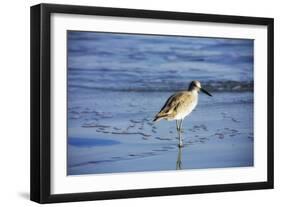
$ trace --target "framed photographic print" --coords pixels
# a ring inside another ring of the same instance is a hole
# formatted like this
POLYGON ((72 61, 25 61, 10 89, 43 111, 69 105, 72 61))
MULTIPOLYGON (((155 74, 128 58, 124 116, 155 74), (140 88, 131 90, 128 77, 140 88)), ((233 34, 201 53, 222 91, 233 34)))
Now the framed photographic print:
POLYGON ((41 203, 93 200, 216 192, 261 189, 273 189, 273 19, 269 18, 187 13, 160 11, 63 5, 42 4, 31 7, 31 200, 41 203))

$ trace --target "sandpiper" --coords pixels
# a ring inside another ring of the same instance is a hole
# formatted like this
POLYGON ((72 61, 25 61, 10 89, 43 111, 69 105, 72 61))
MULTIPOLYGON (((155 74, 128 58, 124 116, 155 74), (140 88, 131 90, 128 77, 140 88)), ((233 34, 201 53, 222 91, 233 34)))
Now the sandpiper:
POLYGON ((153 121, 158 121, 162 119, 169 120, 167 121, 176 120, 176 128, 179 135, 179 147, 183 147, 183 140, 181 136, 183 119, 187 116, 194 110, 197 105, 198 101, 198 92, 201 91, 210 96, 212 96, 209 92, 202 88, 200 82, 195 80, 191 82, 187 91, 181 91, 176 93, 169 97, 165 104, 164 105, 161 109, 156 115, 153 121))

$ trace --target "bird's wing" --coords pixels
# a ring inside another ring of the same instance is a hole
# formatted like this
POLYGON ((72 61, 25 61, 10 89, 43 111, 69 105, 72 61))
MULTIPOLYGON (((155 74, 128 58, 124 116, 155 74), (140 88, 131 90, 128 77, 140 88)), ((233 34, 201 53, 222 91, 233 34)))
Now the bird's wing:
POLYGON ((170 103, 177 94, 174 94, 170 96, 165 103, 159 112, 159 113, 165 109, 169 104, 170 106, 170 103))
POLYGON ((174 94, 168 98, 168 99, 160 111, 157 115, 158 116, 162 116, 167 114, 171 114, 179 105, 180 107, 181 102, 183 102, 183 98, 181 97, 188 95, 188 94, 183 92, 179 92, 175 94, 174 94))

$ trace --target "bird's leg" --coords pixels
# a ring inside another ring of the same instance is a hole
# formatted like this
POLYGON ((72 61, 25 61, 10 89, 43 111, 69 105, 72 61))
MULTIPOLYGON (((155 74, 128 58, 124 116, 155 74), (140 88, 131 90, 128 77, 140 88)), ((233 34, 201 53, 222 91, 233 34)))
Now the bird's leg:
POLYGON ((179 122, 181 121, 176 120, 176 128, 178 133, 179 143, 179 147, 181 147, 181 136, 180 127, 180 123, 179 122))
POLYGON ((179 127, 178 120, 176 120, 176 128, 179 133, 179 127))
POLYGON ((179 128, 181 133, 183 133, 184 132, 182 127, 183 119, 181 119, 180 122, 179 128))
POLYGON ((183 119, 181 119, 179 125, 179 147, 183 147, 183 137, 181 136, 182 130, 182 125, 183 119))

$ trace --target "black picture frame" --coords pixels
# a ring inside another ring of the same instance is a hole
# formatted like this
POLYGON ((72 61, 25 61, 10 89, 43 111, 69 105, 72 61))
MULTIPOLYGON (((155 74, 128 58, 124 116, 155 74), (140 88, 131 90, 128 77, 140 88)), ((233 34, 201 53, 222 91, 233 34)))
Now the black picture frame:
POLYGON ((273 100, 274 92, 273 64, 274 40, 274 19, 268 18, 220 15, 176 12, 112 8, 81 6, 46 4, 40 4, 31 7, 31 34, 30 38, 31 46, 31 142, 30 160, 31 162, 30 177, 30 199, 35 202, 42 203, 81 201, 110 199, 173 195, 202 193, 264 189, 271 189, 274 185, 274 149, 273 145, 274 119, 274 104, 273 100), (50 82, 51 78, 50 69, 50 34, 51 30, 50 15, 53 13, 59 13, 123 17, 158 19, 188 21, 214 23, 231 23, 236 24, 259 25, 267 26, 267 73, 268 77, 267 84, 267 91, 268 95, 267 100, 267 125, 268 129, 267 134, 267 181, 263 182, 256 182, 229 184, 208 185, 198 186, 175 187, 144 189, 113 191, 76 193, 70 194, 51 194, 51 179, 50 174, 51 164, 50 155, 51 145, 50 141, 51 117, 50 110, 51 104, 51 97, 50 82))

